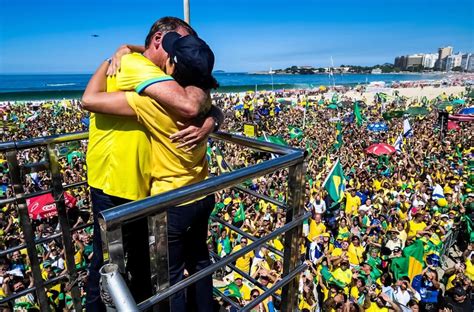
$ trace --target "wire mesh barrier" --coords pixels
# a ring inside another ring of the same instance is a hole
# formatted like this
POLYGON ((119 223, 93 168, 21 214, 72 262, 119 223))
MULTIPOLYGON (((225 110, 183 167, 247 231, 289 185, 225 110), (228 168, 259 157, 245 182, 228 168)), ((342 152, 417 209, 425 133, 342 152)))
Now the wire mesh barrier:
MULTIPOLYGON (((287 147, 224 133, 212 134, 213 139, 280 156, 257 164, 209 178, 204 181, 155 196, 123 205, 104 211, 99 218, 104 246, 104 257, 108 259, 109 267, 103 271, 113 277, 114 269, 124 274, 127 259, 123 244, 122 227, 131 221, 146 218, 148 222, 148 228, 150 240, 150 260, 146 261, 150 268, 153 285, 153 296, 135 306, 133 299, 124 304, 114 304, 119 308, 134 306, 139 310, 148 310, 167 300, 171 295, 191 285, 200 279, 226 268, 234 271, 261 288, 264 293, 242 308, 216 288, 215 293, 230 305, 243 311, 249 311, 271 296, 280 302, 282 311, 292 311, 297 305, 297 297, 291 294, 297 293, 298 285, 297 278, 307 265, 299 261, 303 220, 309 217, 303 208, 305 163, 303 151, 287 147), (167 223, 166 208, 228 188, 265 200, 283 209, 285 216, 285 224, 260 237, 253 237, 227 222, 215 216, 210 219, 252 241, 252 244, 224 257, 211 252, 214 263, 208 267, 171 286, 168 277, 167 223), (241 271, 233 264, 236 259, 262 246, 283 259, 283 273, 280 280, 270 287, 263 286, 249 274, 241 271), (246 180, 272 173, 288 167, 288 197, 285 203, 261 194, 246 187, 242 183, 246 180), (284 236, 282 250, 275 249, 269 242, 280 235, 284 236), (281 289, 281 295, 274 293, 281 289)), ((75 247, 72 234, 92 225, 86 224, 72 226, 68 216, 67 200, 65 190, 86 186, 86 181, 64 184, 59 156, 61 144, 84 140, 89 136, 83 132, 11 142, 0 143, 0 153, 5 153, 12 187, 13 197, 0 200, 0 205, 16 205, 23 239, 16 245, 0 251, 2 256, 26 250, 31 270, 32 283, 26 289, 9 294, 0 301, 0 305, 34 292, 39 308, 43 311, 50 310, 48 290, 51 286, 60 282, 65 282, 70 292, 73 310, 82 311, 82 298, 78 283, 84 276, 83 272, 77 270, 75 264, 75 247), (27 200, 45 194, 52 194, 57 211, 58 231, 43 237, 36 237, 32 218, 29 214, 27 200), (49 279, 44 278, 41 261, 38 255, 37 246, 60 238, 64 251, 65 270, 59 275, 49 279), (24 188, 25 175, 41 170, 49 172, 50 187, 33 192, 24 188), (25 163, 19 155, 22 151, 34 148, 42 149, 43 156, 30 163, 25 163)), ((113 279, 107 286, 111 299, 127 300, 120 294, 127 293, 126 285, 113 279)))

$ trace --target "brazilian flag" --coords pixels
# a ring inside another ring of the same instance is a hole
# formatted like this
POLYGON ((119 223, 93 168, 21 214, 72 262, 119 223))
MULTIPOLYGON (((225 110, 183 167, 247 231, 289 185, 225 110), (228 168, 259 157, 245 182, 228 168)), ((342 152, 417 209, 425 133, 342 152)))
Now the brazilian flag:
POLYGON ((245 220, 245 211, 244 206, 242 202, 239 203, 239 208, 236 213, 233 220, 235 222, 240 222, 245 220))
POLYGON ((221 174, 226 173, 232 171, 232 169, 229 164, 225 161, 224 157, 219 147, 215 146, 215 150, 214 150, 217 163, 219 169, 221 173, 221 174))
POLYGON ((298 128, 293 126, 289 126, 289 129, 290 139, 296 139, 294 138, 301 140, 303 138, 304 134, 302 130, 298 128))
POLYGON ((221 292, 224 296, 229 297, 242 298, 242 295, 238 286, 233 282, 223 287, 218 287, 214 288, 221 292))
POLYGON ((354 104, 354 110, 353 112, 356 119, 356 122, 358 126, 361 126, 363 122, 363 117, 361 113, 360 108, 357 101, 354 104))
POLYGON ((323 186, 326 190, 333 201, 337 203, 341 202, 344 196, 345 186, 346 181, 345 178, 342 166, 338 159, 336 163, 333 167, 328 176, 323 184, 323 186))
POLYGON ((342 125, 340 121, 336 123, 336 143, 334 145, 335 148, 338 149, 342 146, 343 142, 342 131, 342 125))

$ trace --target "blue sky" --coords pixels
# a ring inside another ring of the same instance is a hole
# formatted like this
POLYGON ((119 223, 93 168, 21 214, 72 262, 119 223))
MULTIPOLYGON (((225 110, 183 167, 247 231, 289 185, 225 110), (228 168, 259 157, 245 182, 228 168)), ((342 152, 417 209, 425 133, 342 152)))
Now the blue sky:
MULTIPOLYGON (((436 52, 438 47, 446 45, 454 46, 455 51, 474 52, 474 0, 441 0, 380 0, 376 1, 336 0, 295 0, 291 1, 275 0, 191 0, 191 24, 213 49, 216 56, 215 69, 230 71, 250 71, 282 68, 294 65, 329 66, 331 55, 335 64, 373 65, 379 63, 392 62, 396 55, 420 52, 436 52)), ((0 73, 90 73, 122 43, 142 44, 149 28, 157 18, 167 15, 183 17, 183 2, 179 0, 135 0, 131 1, 81 0, 0 0, 0 73), (99 34, 96 39, 90 34, 99 34)))

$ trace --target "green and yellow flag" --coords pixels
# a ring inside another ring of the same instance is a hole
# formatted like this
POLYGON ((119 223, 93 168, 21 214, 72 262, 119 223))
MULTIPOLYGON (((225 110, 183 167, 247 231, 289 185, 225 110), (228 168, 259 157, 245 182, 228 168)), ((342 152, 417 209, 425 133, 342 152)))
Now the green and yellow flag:
POLYGON ((353 113, 356 120, 357 125, 360 126, 362 125, 363 119, 359 106, 357 100, 354 104, 354 109, 353 113))
POLYGON ((238 286, 233 282, 223 287, 218 287, 214 288, 216 289, 221 292, 221 293, 227 297, 243 298, 242 297, 242 295, 238 286))
POLYGON ((420 274, 423 270, 424 260, 423 261, 424 253, 424 248, 422 240, 419 239, 407 247, 403 251, 403 257, 396 258, 392 259, 391 268, 393 272, 396 279, 406 276, 410 278, 410 281, 412 281, 414 277, 420 274))
POLYGON ((334 202, 338 203, 343 200, 344 195, 346 179, 345 178, 342 166, 340 163, 339 158, 336 163, 333 167, 325 181, 324 180, 323 186, 326 190, 331 198, 334 202))
POLYGON ((242 202, 239 203, 239 208, 236 213, 233 219, 234 222, 240 222, 245 220, 245 211, 244 206, 242 202))

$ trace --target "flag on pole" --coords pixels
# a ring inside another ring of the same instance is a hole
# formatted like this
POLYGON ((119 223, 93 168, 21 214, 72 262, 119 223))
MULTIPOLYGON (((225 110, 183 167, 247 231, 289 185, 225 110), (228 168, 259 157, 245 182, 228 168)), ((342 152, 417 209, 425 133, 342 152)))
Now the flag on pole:
POLYGON ((408 119, 404 119, 403 130, 403 136, 406 137, 412 137, 413 135, 413 131, 408 119))
POLYGON ((225 160, 221 151, 219 148, 220 147, 215 146, 213 150, 215 155, 218 167, 221 173, 226 173, 232 171, 232 169, 225 160))
POLYGON ((233 219, 234 222, 240 222, 245 220, 245 211, 244 206, 242 202, 239 203, 239 208, 235 214, 234 218, 233 219))
POLYGON ((353 112, 356 119, 356 122, 358 126, 361 126, 363 122, 363 119, 357 100, 354 104, 354 110, 353 112))
POLYGON ((337 150, 338 149, 342 146, 343 142, 342 131, 342 125, 340 121, 338 121, 336 125, 336 142, 334 146, 337 150))
POLYGON ((403 142, 403 138, 402 134, 399 134, 399 135, 396 141, 394 146, 398 154, 400 154, 402 151, 403 142))
POLYGON ((334 202, 338 203, 341 202, 344 196, 345 186, 346 181, 345 178, 342 166, 341 165, 339 159, 338 159, 323 184, 323 186, 326 190, 334 202))

